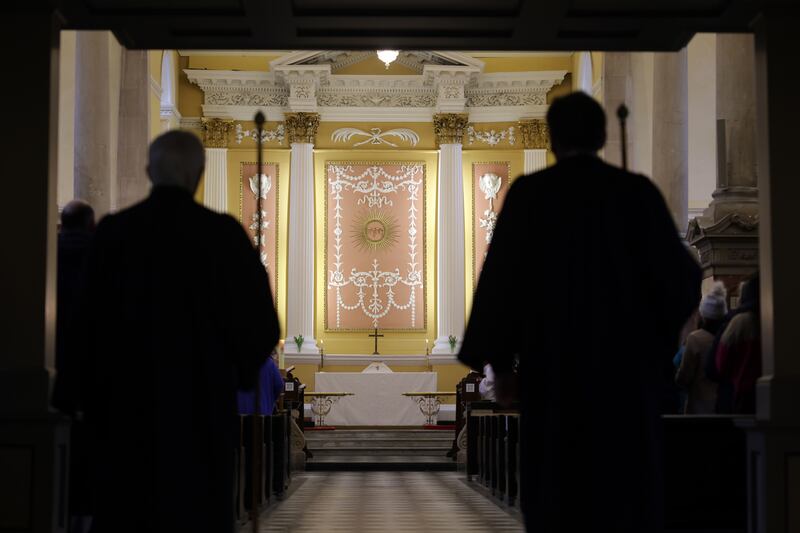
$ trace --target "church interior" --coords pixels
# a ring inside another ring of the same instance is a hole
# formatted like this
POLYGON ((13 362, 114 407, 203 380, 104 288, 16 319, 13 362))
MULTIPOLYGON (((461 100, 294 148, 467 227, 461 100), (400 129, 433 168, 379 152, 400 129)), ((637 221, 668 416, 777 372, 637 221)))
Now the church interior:
MULTIPOLYGON (((192 132, 203 144, 206 165, 194 201, 236 219, 256 247, 268 276, 281 328, 274 358, 286 384, 277 411, 256 424, 266 452, 260 459, 242 442, 237 491, 237 526, 262 531, 525 531, 519 505, 520 426, 518 409, 501 407, 481 395, 483 376, 458 360, 473 296, 505 197, 515 179, 556 165, 545 116, 553 100, 580 90, 602 105, 609 120, 602 160, 652 179, 666 203, 679 235, 702 269, 704 295, 723 282, 730 310, 739 306, 741 284, 759 272, 762 363, 754 413, 727 415, 664 414, 667 475, 665 519, 668 531, 800 532, 800 366, 797 301, 796 200, 800 195, 791 141, 799 113, 795 102, 798 8, 777 0, 632 3, 624 0, 407 2, 295 1, 120 2, 67 0, 17 13, 4 23, 8 44, 23 31, 30 50, 13 60, 30 91, 28 104, 8 106, 16 132, 3 150, 9 165, 9 207, 3 214, 10 253, 0 266, 12 318, 0 325, 4 345, 0 378, 0 531, 77 532, 68 516, 69 421, 48 406, 54 370, 56 241, 60 211, 75 197, 90 203, 98 218, 126 209, 148 197, 147 148, 158 135, 177 129, 192 132), (255 476, 262 482, 256 492, 245 486, 255 476), (625 121, 616 116, 621 105, 630 112, 625 121)), ((553 260, 537 243, 538 226, 518 245, 521 262, 553 260)), ((560 204, 564 218, 576 216, 569 198, 540 198, 537 202, 560 204)), ((494 333, 524 342, 525 330, 494 333)))

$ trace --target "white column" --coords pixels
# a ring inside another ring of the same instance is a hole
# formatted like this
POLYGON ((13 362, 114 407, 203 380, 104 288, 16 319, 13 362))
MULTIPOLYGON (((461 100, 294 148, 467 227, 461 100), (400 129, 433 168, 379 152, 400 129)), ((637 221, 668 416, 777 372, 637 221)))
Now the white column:
POLYGON ((74 180, 74 157, 75 111, 76 39, 77 31, 63 30, 60 37, 61 41, 59 63, 59 94, 58 147, 58 175, 57 198, 59 210, 75 197, 74 180))
POLYGON ((233 120, 210 119, 202 118, 201 127, 206 160, 205 165, 203 204, 208 208, 218 212, 224 213, 228 212, 227 201, 227 155, 228 135, 233 127, 233 120))
POLYGON ((147 51, 123 49, 119 106, 119 126, 117 150, 117 199, 117 209, 123 209, 141 201, 149 195, 150 183, 146 173, 150 135, 150 90, 147 51))
POLYGON ((431 353, 436 354, 451 354, 449 339, 451 335, 458 339, 459 346, 463 335, 465 319, 465 283, 464 204, 462 158, 462 143, 440 144, 438 180, 437 273, 437 337, 431 353))
POLYGON ((524 174, 530 174, 543 169, 547 166, 547 149, 524 149, 524 174))
POLYGON ((291 142, 288 244, 286 338, 285 353, 291 354, 302 353, 319 353, 314 336, 314 311, 315 297, 314 270, 315 258, 314 177, 313 144, 308 142, 291 142), (300 352, 293 338, 301 334, 304 339, 300 352))
POLYGON ((224 213, 228 212, 227 203, 227 148, 206 148, 205 152, 206 158, 206 164, 205 169, 203 202, 206 207, 218 212, 224 213))
POLYGON ((107 213, 116 211, 118 198, 117 175, 117 157, 122 49, 111 32, 81 31, 76 34, 76 45, 74 147, 74 197, 87 201, 94 209, 98 219, 107 213))
POLYGON ((688 54, 685 48, 679 52, 669 53, 656 53, 654 60, 653 132, 653 180, 661 191, 681 233, 686 232, 688 219, 688 54))

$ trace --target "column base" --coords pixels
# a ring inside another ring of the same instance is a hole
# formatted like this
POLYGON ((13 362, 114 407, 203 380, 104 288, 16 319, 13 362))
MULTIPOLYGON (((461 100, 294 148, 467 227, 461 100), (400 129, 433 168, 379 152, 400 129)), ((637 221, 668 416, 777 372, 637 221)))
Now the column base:
POLYGON ((748 519, 750 533, 766 533, 774 531, 796 531, 800 524, 800 508, 797 504, 800 499, 800 426, 777 424, 769 422, 755 422, 747 429, 748 519))
POLYGON ((450 343, 448 337, 440 337, 437 338, 431 351, 432 355, 446 354, 456 356, 460 350, 461 346, 461 339, 457 340, 455 347, 451 349, 450 343))
POLYGON ((299 351, 297 345, 292 338, 287 338, 284 345, 284 354, 318 354, 320 353, 317 342, 314 338, 305 338, 299 351))
POLYGON ((24 531, 34 533, 63 533, 67 531, 68 517, 67 505, 68 495, 69 423, 63 416, 54 414, 29 418, 0 417, 0 464, 4 465, 0 479, 0 515, 2 522, 0 526, 3 530, 24 531))

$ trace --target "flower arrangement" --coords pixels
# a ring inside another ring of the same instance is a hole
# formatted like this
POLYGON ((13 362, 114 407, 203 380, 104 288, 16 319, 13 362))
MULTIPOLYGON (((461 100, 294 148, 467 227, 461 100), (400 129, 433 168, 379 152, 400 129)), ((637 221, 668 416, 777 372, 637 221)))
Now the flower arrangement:
POLYGON ((457 339, 454 335, 449 335, 448 339, 451 351, 451 353, 453 353, 455 349, 457 343, 457 339))
POLYGON ((302 351, 301 350, 304 340, 304 338, 302 334, 293 337, 293 339, 298 349, 298 353, 302 351))

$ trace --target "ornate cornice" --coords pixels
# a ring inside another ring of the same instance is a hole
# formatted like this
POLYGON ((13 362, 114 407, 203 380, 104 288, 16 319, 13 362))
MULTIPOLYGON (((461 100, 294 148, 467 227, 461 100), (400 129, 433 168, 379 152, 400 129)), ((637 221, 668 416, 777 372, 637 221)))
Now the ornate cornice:
POLYGON ((524 149, 549 149, 549 128, 547 124, 544 120, 526 120, 519 122, 519 129, 521 133, 524 149))
POLYGON ((285 127, 290 145, 293 143, 306 143, 315 144, 316 136, 320 121, 320 115, 317 113, 311 113, 299 112, 297 113, 287 113, 285 116, 285 127))
POLYGON ((438 144, 461 144, 468 125, 468 115, 465 113, 440 113, 434 115, 433 119, 435 136, 438 144))
POLYGON ((202 118, 201 123, 202 137, 204 146, 208 148, 226 148, 228 143, 228 132, 232 130, 234 125, 232 120, 214 119, 202 118))
POLYGON ((294 62, 342 60, 349 61, 355 56, 342 53, 328 56, 321 52, 290 54, 290 63, 275 64, 272 72, 211 71, 186 69, 188 79, 204 91, 203 116, 249 121, 257 110, 262 110, 270 121, 281 121, 285 112, 319 112, 324 120, 340 120, 344 115, 350 119, 357 115, 363 120, 395 122, 429 120, 433 113, 469 113, 472 122, 501 122, 542 117, 546 113, 548 91, 563 80, 566 71, 482 73, 480 65, 448 64, 451 53, 434 53, 444 64, 424 64, 420 75, 331 75, 332 64, 294 64, 294 62))

